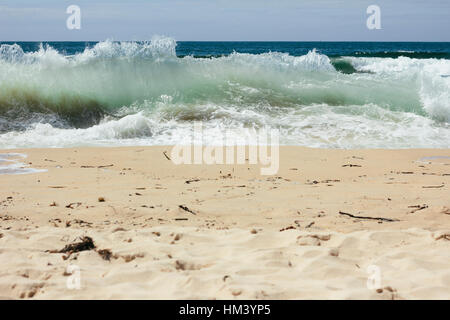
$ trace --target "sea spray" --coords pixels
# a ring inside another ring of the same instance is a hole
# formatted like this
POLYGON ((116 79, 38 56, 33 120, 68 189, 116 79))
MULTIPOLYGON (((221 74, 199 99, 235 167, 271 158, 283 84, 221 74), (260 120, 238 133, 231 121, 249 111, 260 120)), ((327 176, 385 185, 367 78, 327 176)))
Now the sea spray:
POLYGON ((73 54, 65 54, 44 43, 35 51, 25 51, 17 44, 0 45, 0 148, 29 147, 58 147, 88 145, 133 145, 178 144, 191 131, 193 121, 202 121, 207 138, 206 144, 212 144, 224 129, 280 129, 281 143, 316 147, 355 148, 379 147, 383 148, 448 147, 450 139, 450 79, 440 75, 450 74, 450 61, 445 59, 347 57, 331 58, 316 50, 297 56, 275 51, 256 54, 234 52, 227 55, 204 58, 176 55, 176 43, 172 38, 156 37, 147 42, 115 42, 110 40, 87 46, 83 51, 73 54))

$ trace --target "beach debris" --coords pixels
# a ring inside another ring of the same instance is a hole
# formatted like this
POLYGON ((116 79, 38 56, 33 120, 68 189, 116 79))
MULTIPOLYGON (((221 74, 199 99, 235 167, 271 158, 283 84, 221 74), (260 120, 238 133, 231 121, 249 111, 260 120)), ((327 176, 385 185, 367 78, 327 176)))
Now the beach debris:
POLYGON ((110 249, 100 249, 102 250, 98 250, 97 252, 102 258, 103 259, 107 261, 110 261, 112 257, 117 258, 112 252, 110 249))
POLYGON ((62 223, 61 219, 57 218, 52 219, 48 220, 49 224, 50 223, 54 225, 52 226, 59 227, 58 223, 62 223))
POLYGON ((428 205, 426 204, 422 205, 418 205, 408 206, 408 208, 415 208, 411 211, 410 212, 410 213, 414 213, 421 210, 428 208, 428 205))
POLYGON ((313 220, 312 222, 308 224, 305 228, 309 228, 312 227, 315 223, 313 220))
POLYGON ((340 180, 336 179, 325 179, 327 180, 317 181, 318 180, 309 181, 308 179, 306 184, 311 185, 320 184, 318 183, 323 183, 328 184, 332 182, 340 182, 340 180))
POLYGON ((66 221, 66 227, 70 227, 73 224, 79 224, 81 228, 82 227, 91 227, 92 225, 92 223, 84 221, 85 220, 75 219, 74 220, 66 221))
POLYGON ((180 260, 176 260, 175 263, 175 269, 178 270, 199 270, 206 266, 200 265, 196 265, 196 264, 185 261, 180 260))
POLYGON ((329 179, 321 181, 321 183, 327 183, 336 182, 340 182, 340 180, 338 179, 329 179))
POLYGON ((342 167, 363 167, 361 165, 353 164, 344 164, 346 165, 342 165, 342 167))
POLYGON ((56 207, 57 205, 58 204, 54 201, 48 206, 52 207, 56 207))
POLYGON ((199 179, 193 179, 185 181, 186 184, 189 184, 193 182, 197 182, 201 180, 199 179))
POLYGON ((434 236, 435 241, 436 240, 442 240, 440 239, 449 240, 450 242, 450 232, 440 232, 438 233, 434 236))
POLYGON ((443 207, 441 211, 441 213, 443 213, 449 215, 450 215, 450 208, 446 207, 443 207))
POLYGON ((422 186, 422 188, 441 188, 445 186, 444 184, 440 185, 434 185, 426 186, 422 186))
POLYGON ((179 205, 179 208, 194 215, 195 215, 197 214, 186 206, 184 205, 179 205))
POLYGON ((59 250, 47 250, 47 252, 54 253, 64 253, 69 254, 64 259, 66 260, 71 254, 79 252, 86 251, 95 250, 102 258, 103 259, 109 261, 113 258, 117 259, 117 255, 114 255, 110 249, 104 249, 96 250, 96 247, 92 238, 87 236, 85 236, 79 239, 82 241, 73 243, 66 245, 63 249, 59 250))
POLYGON ((238 296, 242 294, 242 290, 234 290, 231 292, 233 296, 238 296))
POLYGON ((395 219, 386 218, 378 217, 374 217, 358 216, 348 213, 340 211, 339 212, 340 215, 345 215, 353 218, 362 219, 374 220, 390 222, 400 221, 401 220, 395 219))
POLYGON ((105 202, 105 198, 103 197, 99 197, 98 200, 98 202, 105 202))
POLYGON ((110 165, 104 165, 94 166, 86 165, 82 165, 81 168, 105 168, 115 166, 112 164, 108 164, 110 165))
POLYGON ((48 186, 49 188, 56 189, 62 189, 67 187, 65 186, 48 186))
POLYGON ((176 270, 184 270, 186 269, 186 265, 185 262, 179 261, 181 260, 176 260, 175 262, 175 266, 176 270))
POLYGON ((251 232, 251 234, 257 234, 257 230, 255 229, 253 229, 249 232, 251 232))
POLYGON ((78 207, 82 205, 82 203, 80 202, 73 202, 75 203, 71 203, 65 206, 67 208, 73 209, 78 207))
POLYGON ((188 218, 177 218, 173 219, 176 221, 188 221, 188 218))
POLYGON ((130 262, 136 259, 137 258, 141 258, 145 256, 143 253, 139 253, 137 254, 127 255, 123 255, 119 257, 123 258, 126 263, 130 262))
POLYGON ((180 234, 176 234, 173 240, 175 241, 179 241, 181 239, 182 235, 180 234))
POLYGON ((20 298, 23 299, 26 297, 28 298, 32 298, 44 287, 44 283, 43 282, 39 282, 41 283, 32 284, 28 292, 23 292, 20 294, 20 298))
MULTIPOLYGON (((409 175, 414 174, 414 172, 410 171, 398 171, 394 173, 398 174, 400 174, 409 175)), ((393 173, 395 172, 392 171, 390 172, 393 173)))
POLYGON ((286 227, 279 230, 279 232, 282 232, 288 230, 297 229, 295 227, 291 225, 291 226, 286 227))
POLYGON ((332 248, 331 250, 330 248, 329 255, 331 256, 339 257, 337 256, 339 256, 339 252, 338 248, 332 248))
POLYGON ((167 155, 167 151, 164 151, 163 154, 167 160, 171 161, 171 158, 167 155))
POLYGON ((398 297, 397 290, 389 286, 385 286, 387 287, 375 289, 378 294, 385 294, 390 295, 390 299, 393 300, 397 298, 398 297))
POLYGON ((70 255, 69 256, 73 253, 84 251, 87 251, 95 249, 95 245, 92 238, 87 236, 80 238, 81 241, 66 245, 63 249, 59 250, 51 250, 47 252, 54 253, 67 253, 70 255))

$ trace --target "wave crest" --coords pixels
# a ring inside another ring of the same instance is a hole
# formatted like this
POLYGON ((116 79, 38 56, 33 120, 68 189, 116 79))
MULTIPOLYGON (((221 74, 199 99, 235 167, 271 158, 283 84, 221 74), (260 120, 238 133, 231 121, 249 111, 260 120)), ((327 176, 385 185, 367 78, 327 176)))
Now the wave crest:
POLYGON ((450 61, 434 59, 345 57, 331 58, 313 50, 302 56, 292 56, 286 53, 270 52, 259 54, 234 53, 222 57, 196 58, 192 56, 177 57, 175 39, 155 36, 150 42, 100 42, 78 54, 67 56, 51 47, 42 45, 34 52, 24 52, 19 45, 0 45, 0 119, 1 147, 36 145, 63 146, 115 141, 119 144, 127 140, 139 144, 172 144, 183 138, 193 121, 203 121, 212 140, 222 128, 280 128, 288 143, 316 146, 351 147, 391 145, 396 147, 409 146, 448 146, 450 134, 450 76, 450 61))

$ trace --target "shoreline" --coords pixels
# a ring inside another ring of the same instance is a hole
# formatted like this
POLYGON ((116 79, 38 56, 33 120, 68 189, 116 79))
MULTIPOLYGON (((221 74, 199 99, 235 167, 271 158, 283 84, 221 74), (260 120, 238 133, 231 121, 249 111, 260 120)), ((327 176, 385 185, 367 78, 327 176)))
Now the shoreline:
POLYGON ((450 179, 450 149, 362 149, 358 150, 318 149, 294 146, 280 146, 280 169, 274 176, 261 176, 259 165, 175 165, 163 155, 166 150, 170 155, 171 146, 138 146, 134 147, 100 147, 0 150, 0 154, 23 153, 28 157, 20 161, 44 172, 16 175, 0 175, 0 261, 4 267, 0 272, 0 298, 121 299, 450 299, 450 200, 448 196, 450 179), (74 253, 51 253, 79 241, 79 237, 91 237, 96 248, 74 253), (67 288, 67 282, 74 274, 66 269, 71 264, 80 268, 81 289, 67 288), (380 267, 381 285, 374 288, 367 287, 369 266, 380 267), (443 156, 419 162, 423 157, 443 156))

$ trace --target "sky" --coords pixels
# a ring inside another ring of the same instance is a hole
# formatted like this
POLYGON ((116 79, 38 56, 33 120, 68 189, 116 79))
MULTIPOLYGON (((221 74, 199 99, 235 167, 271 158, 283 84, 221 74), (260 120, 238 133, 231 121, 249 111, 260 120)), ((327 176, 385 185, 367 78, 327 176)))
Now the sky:
POLYGON ((349 41, 450 41, 450 0, 277 0, 81 0, 0 0, 0 41, 96 41, 108 39, 117 40, 149 40, 155 35, 169 36, 179 41, 349 41), (69 15, 65 11, 69 5, 78 5, 81 10, 81 30, 70 30, 65 26, 69 15), (379 5, 381 12, 381 29, 369 30, 366 25, 366 21, 369 16, 366 12, 368 5, 379 5))

